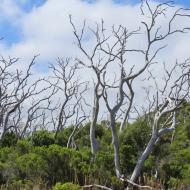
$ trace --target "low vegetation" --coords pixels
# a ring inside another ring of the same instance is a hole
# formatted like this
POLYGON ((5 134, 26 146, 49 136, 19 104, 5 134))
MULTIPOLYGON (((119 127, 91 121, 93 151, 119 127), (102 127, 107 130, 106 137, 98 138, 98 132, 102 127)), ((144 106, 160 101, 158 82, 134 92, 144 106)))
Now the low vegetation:
MULTIPOLYGON (((89 131, 90 125, 86 124, 80 131, 75 139, 77 146, 75 149, 67 148, 67 141, 62 139, 68 139, 73 127, 72 126, 59 133, 57 139, 54 138, 54 132, 42 130, 35 132, 26 138, 18 139, 14 132, 10 132, 6 133, 1 141, 0 156, 0 177, 1 189, 32 189, 36 187, 43 189, 64 190, 68 189, 75 190, 79 190, 90 184, 98 184, 109 187, 115 190, 125 189, 127 182, 122 182, 115 176, 114 163, 114 159, 111 132, 104 124, 96 126, 96 136, 99 146, 99 150, 94 158, 91 153, 90 148, 90 144, 89 131)), ((189 114, 186 107, 179 114, 180 125, 176 129, 173 134, 169 134, 161 138, 156 144, 152 153, 145 162, 143 169, 139 178, 139 183, 151 186, 157 189, 179 189, 183 187, 190 188, 190 128, 190 119, 183 120, 184 111, 189 114)), ((129 176, 133 170, 139 156, 146 146, 147 142, 147 137, 150 133, 150 129, 147 124, 145 118, 142 117, 133 123, 128 125, 124 132, 120 136, 120 155, 122 172, 129 176)), ((117 125, 119 131, 119 122, 117 125)))

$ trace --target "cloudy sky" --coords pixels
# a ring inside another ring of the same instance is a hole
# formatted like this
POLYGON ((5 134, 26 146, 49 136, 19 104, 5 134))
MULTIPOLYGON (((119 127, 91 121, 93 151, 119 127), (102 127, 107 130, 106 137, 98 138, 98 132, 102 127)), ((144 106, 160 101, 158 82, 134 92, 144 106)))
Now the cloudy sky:
MULTIPOLYGON (((49 63, 54 62, 57 57, 74 57, 79 54, 75 44, 74 45, 75 40, 72 28, 69 22, 69 15, 72 14, 73 21, 79 30, 82 26, 83 20, 86 19, 88 25, 93 26, 98 21, 104 19, 106 27, 109 29, 113 24, 117 25, 121 24, 130 29, 134 29, 138 28, 141 20, 140 15, 139 0, 0 0, 0 36, 4 38, 0 42, 0 55, 5 56, 17 57, 21 58, 20 67, 24 67, 34 54, 40 54, 37 70, 39 73, 43 73, 47 72, 49 63)), ((164 61, 172 62, 178 59, 185 59, 189 57, 190 34, 186 34, 184 35, 177 35, 172 38, 170 38, 164 43, 168 44, 167 48, 159 54, 159 60, 164 61)), ((177 0, 175 2, 176 6, 187 8, 190 8, 190 0, 177 0)), ((189 27, 190 20, 182 18, 174 23, 177 27, 181 25, 189 27)), ((138 48, 143 46, 145 42, 142 40, 135 40, 130 43, 138 48)), ((163 20, 158 21, 158 25, 166 26, 166 22, 163 20)), ((89 41, 88 47, 90 48, 94 41, 90 38, 86 41, 89 41)), ((137 57, 131 57, 130 61, 134 63, 138 61, 137 57)), ((150 0, 151 4, 157 1, 150 0)), ((170 15, 170 10, 167 11, 170 15)))
MULTIPOLYGON (((0 0, 0 37, 4 37, 0 42, 0 55, 5 57, 8 56, 21 58, 19 67, 24 68, 35 54, 40 54, 36 68, 39 75, 48 72, 48 64, 54 62, 57 57, 75 57, 79 53, 74 43, 75 39, 71 25, 69 22, 69 15, 72 14, 73 21, 79 30, 82 26, 83 20, 86 19, 88 25, 93 26, 98 21, 104 19, 106 27, 109 29, 113 24, 125 26, 130 29, 134 29, 138 28, 141 20, 140 15, 139 0, 0 0)), ((169 67, 177 59, 183 60, 190 57, 189 51, 190 47, 190 34, 183 35, 177 35, 168 39, 164 43, 168 45, 163 52, 160 53, 158 60, 168 62, 169 67)), ((175 0, 176 7, 190 8, 190 0, 175 0)), ((190 27, 190 20, 182 19, 176 21, 175 26, 186 26, 190 27)), ((131 45, 140 48, 145 44, 144 37, 140 40, 132 41, 131 45)), ((129 59, 134 64, 140 61, 138 57, 134 56, 129 59)), ((93 39, 87 38, 89 50, 93 43, 93 39)), ((160 20, 158 25, 166 26, 166 22, 164 20, 160 20)), ((157 1, 150 0, 153 4, 157 1)), ((170 15, 170 10, 168 10, 168 14, 170 15)), ((159 75, 162 72, 158 72, 159 75)), ((141 93, 139 90, 139 96, 141 93)))
MULTIPOLYGON (((32 54, 40 53, 42 58, 47 61, 49 59, 55 58, 57 56, 69 56, 72 51, 71 47, 74 40, 72 30, 69 22, 68 15, 72 14, 74 20, 78 23, 82 23, 83 18, 88 20, 86 21, 92 22, 99 21, 102 17, 110 26, 115 23, 124 25, 130 22, 133 23, 137 16, 137 7, 140 0, 0 0, 0 36, 4 37, 0 45, 0 53, 6 55, 22 57, 28 57, 34 55, 32 54)), ((190 7, 190 0, 176 0, 175 3, 185 7, 190 7)))

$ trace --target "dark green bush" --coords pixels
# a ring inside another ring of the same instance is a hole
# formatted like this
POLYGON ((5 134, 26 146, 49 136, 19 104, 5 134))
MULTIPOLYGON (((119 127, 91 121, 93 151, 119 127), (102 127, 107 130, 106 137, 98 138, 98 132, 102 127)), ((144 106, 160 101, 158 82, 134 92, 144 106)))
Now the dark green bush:
POLYGON ((53 187, 53 190, 82 190, 82 188, 78 185, 72 183, 68 183, 60 184, 62 183, 58 183, 54 186, 56 187, 53 187))
POLYGON ((18 140, 17 145, 16 143, 16 148, 18 152, 18 153, 22 155, 22 154, 26 154, 30 152, 32 149, 33 148, 31 142, 30 142, 26 140, 18 140))
POLYGON ((1 148, 2 147, 8 147, 16 145, 18 138, 16 134, 12 131, 8 132, 5 133, 0 141, 1 148))
POLYGON ((58 133, 55 140, 55 143, 61 146, 65 146, 66 147, 67 146, 67 142, 70 135, 73 129, 73 127, 69 127, 67 128, 66 128, 58 133))
POLYGON ((16 162, 19 170, 21 173, 22 174, 26 176, 31 179, 39 179, 43 178, 47 175, 46 172, 48 168, 47 169, 47 164, 45 160, 40 155, 33 153, 27 153, 29 154, 25 154, 17 158, 16 162))
POLYGON ((36 131, 36 132, 32 134, 31 141, 34 146, 48 146, 52 144, 54 144, 55 140, 54 142, 54 134, 50 132, 45 130, 40 130, 42 131, 36 131))

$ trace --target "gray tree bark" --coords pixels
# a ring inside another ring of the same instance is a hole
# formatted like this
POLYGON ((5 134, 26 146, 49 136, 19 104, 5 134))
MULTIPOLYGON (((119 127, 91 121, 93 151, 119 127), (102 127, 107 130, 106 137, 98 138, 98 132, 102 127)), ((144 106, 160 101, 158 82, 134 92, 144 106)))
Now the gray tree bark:
POLYGON ((154 124, 153 122, 152 131, 152 135, 150 140, 144 151, 139 158, 131 176, 130 181, 132 182, 136 182, 137 179, 140 174, 141 171, 145 161, 152 151, 154 146, 159 138, 167 133, 171 132, 174 130, 175 130, 177 122, 176 121, 176 114, 175 110, 180 104, 174 106, 174 108, 169 108, 171 109, 165 110, 168 104, 168 99, 163 105, 163 106, 160 111, 158 111, 155 115, 154 124), (165 113, 171 113, 169 112, 173 112, 171 117, 167 118, 165 124, 164 122, 163 128, 159 129, 160 125, 161 118, 167 114, 165 113), (167 127, 168 121, 170 121, 170 118, 172 119, 172 123, 170 127, 167 127), (174 112, 173 110, 174 109, 174 112))
POLYGON ((119 141, 116 129, 116 125, 115 121, 114 116, 111 116, 110 121, 111 121, 110 125, 112 133, 112 141, 114 149, 114 160, 115 168, 116 176, 119 178, 121 178, 121 172, 120 163, 119 148, 119 141))
POLYGON ((158 138, 156 134, 153 134, 146 148, 138 160, 134 170, 131 176, 130 181, 135 182, 140 174, 141 171, 144 164, 144 162, 151 153, 153 149, 155 143, 157 139, 158 138))
POLYGON ((95 135, 95 130, 98 117, 99 109, 99 97, 96 93, 95 91, 94 97, 95 95, 94 100, 94 104, 93 108, 92 119, 90 127, 90 136, 91 148, 91 152, 94 156, 95 155, 98 149, 98 145, 95 135))

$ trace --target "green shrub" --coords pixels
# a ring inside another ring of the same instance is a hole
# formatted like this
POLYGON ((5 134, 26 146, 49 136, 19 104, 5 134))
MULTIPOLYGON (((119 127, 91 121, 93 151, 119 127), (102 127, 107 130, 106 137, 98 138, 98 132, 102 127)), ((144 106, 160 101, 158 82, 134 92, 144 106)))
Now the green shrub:
POLYGON ((33 178, 35 179, 40 178, 46 176, 47 163, 43 159, 40 155, 33 153, 27 153, 29 154, 25 154, 22 156, 18 157, 16 161, 19 169, 21 173, 31 178, 31 179, 33 178))
POLYGON ((68 183, 60 184, 62 183, 57 183, 53 189, 54 190, 82 190, 82 188, 78 185, 72 183, 68 183))
POLYGON ((31 138, 32 144, 35 146, 48 146, 52 144, 54 144, 55 140, 54 142, 54 134, 50 132, 45 130, 40 130, 42 131, 37 131, 34 133, 33 134, 31 138))
POLYGON ((2 147, 10 147, 16 145, 18 138, 16 134, 12 131, 5 133, 0 141, 1 148, 2 147))
POLYGON ((73 127, 69 127, 67 128, 66 128, 58 133, 55 140, 55 143, 61 146, 65 146, 66 147, 67 146, 67 142, 70 135, 72 133, 73 127))
POLYGON ((32 148, 32 145, 29 141, 25 140, 18 140, 16 147, 18 152, 18 153, 22 155, 22 154, 26 154, 30 152, 32 148))

